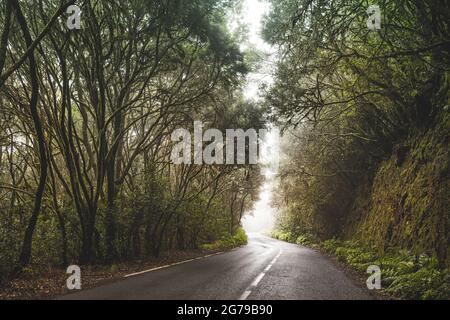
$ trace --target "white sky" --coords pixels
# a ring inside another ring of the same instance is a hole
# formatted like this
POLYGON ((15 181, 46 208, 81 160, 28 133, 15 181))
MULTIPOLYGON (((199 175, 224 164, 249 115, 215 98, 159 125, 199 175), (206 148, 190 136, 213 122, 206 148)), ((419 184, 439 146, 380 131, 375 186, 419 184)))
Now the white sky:
POLYGON ((256 47, 261 50, 270 51, 271 47, 262 39, 261 34, 262 24, 262 20, 265 14, 269 13, 270 9, 270 5, 267 1, 263 0, 243 0, 243 11, 242 13, 244 22, 248 27, 248 34, 249 42, 256 47))

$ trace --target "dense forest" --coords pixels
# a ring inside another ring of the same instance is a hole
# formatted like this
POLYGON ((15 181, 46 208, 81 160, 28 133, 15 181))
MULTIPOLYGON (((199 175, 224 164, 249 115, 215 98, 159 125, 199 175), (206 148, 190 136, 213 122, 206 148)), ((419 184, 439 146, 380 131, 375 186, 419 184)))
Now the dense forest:
MULTIPOLYGON (((366 28, 368 1, 272 1, 273 11, 266 19, 264 35, 267 40, 280 48, 280 60, 277 67, 275 84, 266 90, 266 102, 272 109, 272 116, 285 130, 285 157, 280 173, 276 203, 281 209, 277 228, 282 232, 276 236, 301 243, 317 240, 349 241, 351 248, 347 262, 371 261, 365 257, 371 250, 381 257, 388 255, 392 248, 407 250, 411 255, 411 273, 419 268, 419 256, 426 255, 442 268, 450 266, 450 188, 449 181, 450 87, 450 7, 448 1, 377 1, 381 14, 381 25, 379 30, 366 28), (358 249, 364 247, 368 250, 356 258, 358 249)), ((450 278, 439 278, 438 282, 449 282, 450 278)), ((426 286, 423 280, 419 285, 426 286)))
POLYGON ((31 263, 56 265, 106 263, 147 256, 158 256, 162 250, 192 248, 235 234, 239 230, 241 218, 257 192, 260 179, 259 169, 255 166, 173 165, 170 159, 172 149, 171 134, 177 128, 191 128, 195 119, 213 128, 260 128, 264 125, 262 111, 242 98, 242 85, 250 65, 239 48, 236 36, 226 30, 227 12, 234 1, 82 1, 81 29, 68 30, 66 9, 76 1, 41 0, 32 2, 9 0, 1 3, 0 81, 0 274, 2 278, 17 274, 31 263))
POLYGON ((351 0, 266 0, 271 6, 263 21, 262 36, 275 52, 271 80, 259 86, 259 100, 245 97, 248 75, 273 62, 255 47, 243 45, 246 26, 236 19, 242 0, 140 0, 118 1, 84 0, 3 0, 0 5, 0 284, 21 276, 26 270, 47 266, 64 268, 71 264, 108 266, 121 262, 155 258, 170 250, 231 248, 247 243, 241 224, 243 216, 251 210, 265 180, 262 164, 175 164, 172 160, 174 145, 173 134, 179 127, 195 133, 194 121, 201 121, 205 130, 279 128, 283 134, 279 169, 274 180, 273 204, 278 210, 273 237, 304 245, 318 244, 363 272, 374 261, 387 269, 384 284, 401 298, 450 298, 450 181, 449 177, 450 93, 450 2, 443 0, 351 0), (373 5, 380 9, 379 24, 374 27, 373 5), (414 273, 418 282, 408 282, 414 273))

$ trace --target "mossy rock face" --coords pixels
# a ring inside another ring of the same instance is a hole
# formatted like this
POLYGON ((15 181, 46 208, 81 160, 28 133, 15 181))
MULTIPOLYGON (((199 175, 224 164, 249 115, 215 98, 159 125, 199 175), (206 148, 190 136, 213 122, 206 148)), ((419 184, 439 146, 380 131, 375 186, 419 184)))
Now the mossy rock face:
POLYGON ((378 248, 382 251, 392 246, 407 248, 418 254, 425 253, 436 255, 442 265, 450 266, 450 209, 449 160, 449 143, 450 123, 448 113, 435 127, 418 137, 409 139, 398 148, 401 152, 402 160, 399 164, 398 153, 394 151, 391 157, 380 165, 369 189, 363 187, 354 204, 352 215, 358 223, 348 227, 351 232, 350 237, 355 237, 378 248))

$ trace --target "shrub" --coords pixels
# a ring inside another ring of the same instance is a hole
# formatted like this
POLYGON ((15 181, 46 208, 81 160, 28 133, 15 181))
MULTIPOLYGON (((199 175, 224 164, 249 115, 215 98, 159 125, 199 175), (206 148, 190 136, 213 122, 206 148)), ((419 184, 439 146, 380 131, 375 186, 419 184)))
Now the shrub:
POLYGON ((234 235, 227 234, 223 236, 218 240, 212 243, 204 244, 200 247, 207 250, 225 250, 230 249, 241 246, 246 245, 248 241, 248 238, 245 232, 242 228, 239 228, 234 235))
POLYGON ((310 246, 314 244, 314 241, 311 235, 305 234, 306 235, 301 235, 297 237, 295 243, 299 245, 310 246))
POLYGON ((288 242, 293 243, 297 242, 296 241, 296 237, 290 232, 284 232, 279 230, 275 230, 270 233, 270 235, 271 237, 279 240, 288 242))
POLYGON ((114 273, 118 272, 119 268, 117 264, 112 264, 110 268, 110 272, 113 273, 114 273))
POLYGON ((416 272, 400 274, 393 278, 393 281, 387 289, 387 291, 397 297, 411 299, 448 299, 450 296, 450 274, 446 271, 429 268, 422 268, 416 272))
MULTIPOLYGON (((330 239, 317 244, 313 237, 306 235, 299 235, 294 242, 301 245, 318 246, 325 251, 336 256, 338 260, 348 264, 363 274, 371 264, 380 266, 382 273, 382 287, 390 294, 395 297, 405 299, 450 299, 450 271, 446 269, 439 269, 437 259, 423 254, 417 256, 413 254, 408 250, 392 248, 383 254, 368 246, 356 241, 343 241, 336 239, 330 239)), ((280 240, 289 239, 290 233, 279 231, 273 231, 271 236, 280 240)))

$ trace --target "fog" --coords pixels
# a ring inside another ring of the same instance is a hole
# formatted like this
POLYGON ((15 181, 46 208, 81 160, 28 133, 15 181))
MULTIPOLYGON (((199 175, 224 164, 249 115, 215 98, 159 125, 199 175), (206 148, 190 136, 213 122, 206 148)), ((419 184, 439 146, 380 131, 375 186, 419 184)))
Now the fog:
POLYGON ((242 225, 244 229, 247 233, 262 233, 272 230, 275 220, 275 209, 271 207, 270 202, 273 189, 273 182, 270 180, 266 180, 262 187, 260 192, 259 199, 254 205, 253 209, 245 215, 242 221, 242 225))

